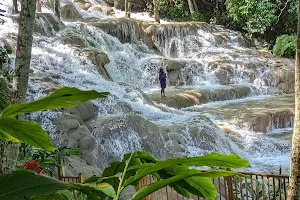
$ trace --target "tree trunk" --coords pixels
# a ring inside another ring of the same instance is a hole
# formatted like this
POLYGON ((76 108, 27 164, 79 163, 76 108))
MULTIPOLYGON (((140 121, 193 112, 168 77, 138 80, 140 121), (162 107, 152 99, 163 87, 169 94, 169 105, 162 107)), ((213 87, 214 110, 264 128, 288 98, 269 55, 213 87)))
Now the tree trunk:
POLYGON ((30 69, 31 51, 33 36, 34 25, 36 6, 36 0, 22 0, 22 7, 20 15, 19 24, 18 38, 17 45, 15 65, 15 70, 13 80, 13 86, 11 98, 11 103, 17 103, 26 101, 26 96, 28 84, 29 70, 30 69))
POLYGON ((19 13, 18 9, 18 5, 17 0, 13 0, 13 14, 15 14, 19 13))
POLYGON ((195 11, 198 11, 198 7, 196 1, 197 0, 192 0, 192 1, 194 8, 195 11))
POLYGON ((157 1, 158 0, 153 0, 154 10, 154 17, 156 22, 160 23, 160 19, 158 10, 157 1))
POLYGON ((55 0, 54 3, 54 13, 57 18, 60 19, 60 0, 55 0))
POLYGON ((288 200, 299 200, 300 198, 300 144, 300 90, 300 10, 299 12, 300 6, 300 0, 298 0, 298 15, 297 36, 296 54, 295 73, 295 109, 294 128, 292 142, 291 160, 290 175, 289 191, 288 200))
POLYGON ((37 0, 36 11, 37 12, 42 12, 42 7, 41 0, 37 0))
MULTIPOLYGON (((33 38, 32 36, 34 27, 35 14, 36 8, 36 0, 21 0, 21 11, 19 21, 19 26, 17 46, 16 55, 14 76, 13 79, 13 84, 11 98, 11 103, 18 103, 26 101, 26 95, 27 91, 29 74, 31 55, 32 42, 33 38)), ((19 143, 6 142, 0 145, 0 173, 9 173, 14 170, 17 163, 18 156, 19 152, 19 143)))
POLYGON ((125 16, 126 18, 130 18, 129 9, 129 4, 128 0, 125 0, 125 16))
POLYGON ((191 14, 193 14, 195 12, 194 7, 192 0, 188 0, 189 9, 191 14))

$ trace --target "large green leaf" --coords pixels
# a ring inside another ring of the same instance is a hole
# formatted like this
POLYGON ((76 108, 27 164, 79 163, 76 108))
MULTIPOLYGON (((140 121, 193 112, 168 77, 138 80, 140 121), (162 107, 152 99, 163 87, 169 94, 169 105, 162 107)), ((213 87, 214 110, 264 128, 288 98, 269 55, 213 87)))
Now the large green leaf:
POLYGON ((0 176, 0 199, 6 200, 13 199, 24 199, 21 197, 29 197, 37 195, 41 195, 50 194, 54 193, 60 190, 68 189, 71 187, 70 185, 57 180, 47 176, 41 175, 35 175, 35 173, 31 171, 25 170, 20 170, 12 172, 12 174, 0 176))
POLYGON ((170 187, 174 189, 175 191, 183 196, 188 198, 189 200, 190 196, 191 192, 190 192, 183 187, 179 184, 178 183, 177 181, 176 183, 172 184, 170 184, 170 187))
POLYGON ((98 185, 98 189, 104 193, 108 196, 114 198, 116 197, 116 192, 115 190, 110 184, 106 183, 100 183, 102 184, 98 185))
MULTIPOLYGON (((168 185, 170 185, 177 182, 178 181, 194 176, 200 176, 201 174, 201 172, 193 172, 191 173, 187 173, 174 176, 170 178, 166 179, 160 181, 144 187, 134 194, 131 200, 138 200, 142 199, 152 193, 168 185)), ((209 196, 206 197, 209 199, 213 199, 209 197, 214 195, 213 194, 209 196)), ((215 200, 216 196, 214 196, 214 198, 215 200)))
POLYGON ((0 118, 0 137, 6 140, 14 142, 18 142, 20 141, 25 143, 36 147, 45 149, 49 151, 54 151, 54 147, 53 147, 50 139, 47 133, 35 122, 19 121, 13 118, 0 118))
POLYGON ((72 107, 80 103, 86 102, 86 101, 98 98, 103 98, 105 97, 110 93, 106 92, 98 92, 94 90, 88 91, 82 91, 76 88, 74 88, 64 87, 52 93, 51 95, 40 100, 29 103, 15 104, 13 104, 4 109, 2 113, 0 114, 0 118, 10 117, 25 113, 28 113, 40 111, 51 109, 63 108, 72 107))
POLYGON ((105 200, 107 196, 115 198, 116 194, 115 190, 110 184, 106 183, 97 184, 95 183, 87 184, 71 183, 69 184, 73 185, 73 189, 74 189, 82 193, 87 195, 87 199, 92 200, 96 200, 101 199, 105 200))
POLYGON ((157 182, 143 188, 136 193, 132 198, 132 200, 137 200, 141 199, 163 187, 169 185, 182 195, 186 196, 189 194, 185 191, 188 191, 196 195, 202 196, 207 199, 216 199, 217 193, 215 186, 209 178, 216 178, 226 176, 240 175, 239 173, 228 171, 218 170, 206 172, 200 172, 195 169, 185 169, 181 166, 176 166, 171 170, 176 175, 169 178, 157 182), (179 184, 177 183, 182 182, 179 184))
POLYGON ((68 190, 62 190, 60 191, 59 191, 55 194, 58 196, 59 196, 65 200, 73 200, 74 199, 73 196, 74 196, 73 192, 72 192, 68 190))
MULTIPOLYGON (((207 195, 216 193, 216 190, 214 185, 210 179, 206 177, 192 177, 185 179, 177 182, 171 185, 170 186, 174 189, 180 194, 184 196, 189 198, 190 193, 194 194, 198 196, 209 196, 207 195)), ((175 165, 177 166, 172 166, 159 171, 160 176, 164 179, 166 179, 172 177, 176 175, 195 172, 199 172, 199 170, 191 169, 190 169, 186 166, 181 166, 175 165)))
MULTIPOLYGON (((149 153, 148 152, 140 151, 136 151, 138 152, 134 152, 132 158, 133 159, 138 158, 145 162, 150 163, 148 162, 156 163, 157 161, 155 157, 149 153)), ((127 160, 130 156, 130 154, 125 154, 123 160, 123 161, 127 160)))
POLYGON ((137 170, 136 175, 129 178, 124 182, 124 187, 125 187, 138 180, 149 174, 151 174, 158 171, 168 167, 180 164, 182 165, 193 166, 215 166, 233 168, 239 168, 250 167, 250 165, 248 161, 239 157, 238 156, 233 154, 225 155, 224 155, 213 153, 210 154, 205 156, 201 156, 185 158, 170 159, 165 161, 160 161, 154 164, 149 164, 149 163, 136 166, 133 168, 139 168, 141 169, 137 170))
MULTIPOLYGON (((107 177, 111 177, 115 176, 118 177, 117 173, 123 173, 123 171, 125 167, 125 163, 123 162, 112 162, 109 167, 105 168, 102 174, 101 179, 107 177)), ((119 178, 113 178, 111 179, 107 179, 106 182, 113 186, 116 191, 117 189, 120 181, 119 178)))

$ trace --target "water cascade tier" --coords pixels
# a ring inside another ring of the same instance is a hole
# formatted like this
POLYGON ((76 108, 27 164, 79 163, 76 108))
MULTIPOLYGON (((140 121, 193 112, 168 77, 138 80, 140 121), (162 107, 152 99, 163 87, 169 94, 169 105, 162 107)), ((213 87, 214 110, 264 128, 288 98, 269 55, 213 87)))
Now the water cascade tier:
MULTIPOLYGON (((74 87, 85 90, 107 91, 111 93, 108 98, 84 103, 73 108, 56 111, 47 111, 33 114, 29 118, 38 122, 49 134, 55 146, 77 147, 81 149, 84 159, 73 157, 68 160, 67 175, 75 175, 82 171, 86 176, 97 174, 112 161, 118 160, 126 153, 138 150, 144 150, 153 154, 159 159, 200 155, 215 152, 226 154, 234 153, 249 160, 252 166, 248 171, 257 171, 276 172, 281 165, 284 171, 289 170, 289 156, 291 145, 290 135, 294 113, 293 108, 294 60, 276 57, 264 49, 268 45, 258 40, 246 38, 243 34, 203 22, 169 23, 158 24, 150 20, 127 19, 118 17, 119 11, 104 4, 100 1, 91 1, 91 6, 87 8, 66 0, 61 4, 62 22, 55 17, 47 4, 43 5, 42 12, 36 15, 34 39, 27 99, 32 100, 40 98, 63 86, 74 87), (161 99, 158 78, 158 70, 162 67, 167 73, 167 98, 161 99)), ((0 28, 0 43, 10 45, 15 51, 16 47, 18 16, 9 13, 10 1, 6 0, 2 9, 7 10, 0 28)), ((133 14, 136 18, 140 16, 137 12, 133 14)))

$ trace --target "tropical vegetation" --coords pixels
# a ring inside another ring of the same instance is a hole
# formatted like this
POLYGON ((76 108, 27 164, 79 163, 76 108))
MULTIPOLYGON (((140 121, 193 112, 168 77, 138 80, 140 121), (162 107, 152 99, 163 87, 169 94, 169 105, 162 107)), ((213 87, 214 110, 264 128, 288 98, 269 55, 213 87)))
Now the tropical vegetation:
MULTIPOLYGON (((297 33, 297 0, 219 0, 213 1, 195 0, 195 9, 191 11, 189 1, 183 0, 176 0, 172 1, 166 0, 155 0, 157 3, 158 10, 161 16, 174 21, 203 21, 214 24, 220 24, 232 29, 242 32, 250 37, 258 37, 264 39, 271 44, 271 49, 276 42, 277 47, 282 39, 276 40, 277 37, 287 37, 291 39, 297 33)), ((284 50, 279 51, 277 50, 272 51, 275 55, 282 56, 286 56, 290 57, 295 54, 295 50, 292 48, 285 48, 287 52, 284 50), (291 49, 294 53, 290 52, 291 49)), ((151 13, 155 10, 151 1, 148 5, 148 9, 151 13)))
POLYGON ((68 156, 78 152, 75 150, 68 150, 63 153, 63 149, 57 150, 53 147, 50 139, 47 133, 35 122, 29 122, 15 119, 17 115, 51 109, 71 107, 79 103, 96 98, 103 98, 107 96, 108 92, 85 91, 81 91, 75 88, 63 88, 42 99, 32 102, 27 103, 13 104, 4 109, 0 116, 0 137, 5 140, 15 142, 21 142, 42 149, 41 151, 35 153, 32 160, 27 161, 24 165, 24 169, 33 171, 18 170, 8 174, 0 176, 0 197, 4 199, 20 198, 21 199, 38 199, 42 198, 53 199, 73 199, 72 192, 77 191, 75 194, 80 196, 80 198, 92 200, 101 199, 105 199, 109 197, 119 200, 122 191, 127 187, 131 185, 136 186, 139 180, 148 175, 155 176, 158 180, 157 182, 141 189, 134 194, 130 199, 135 200, 142 199, 153 192, 161 188, 169 185, 179 193, 186 197, 190 197, 190 194, 195 194, 210 199, 215 199, 217 194, 216 188, 209 178, 213 178, 236 175, 238 173, 220 170, 214 170, 206 172, 200 172, 199 170, 188 168, 191 166, 214 166, 228 168, 239 168, 250 167, 249 162, 235 155, 222 155, 213 153, 209 155, 186 158, 171 159, 164 161, 158 161, 153 156, 146 152, 137 152, 124 155, 123 161, 117 162, 113 162, 109 167, 105 169, 101 177, 90 177, 84 184, 74 183, 64 183, 49 177, 45 176, 45 170, 40 167, 41 163, 53 164, 62 156, 68 156), (35 160, 41 160, 40 164, 35 160), (44 150, 55 153, 48 153, 44 150))

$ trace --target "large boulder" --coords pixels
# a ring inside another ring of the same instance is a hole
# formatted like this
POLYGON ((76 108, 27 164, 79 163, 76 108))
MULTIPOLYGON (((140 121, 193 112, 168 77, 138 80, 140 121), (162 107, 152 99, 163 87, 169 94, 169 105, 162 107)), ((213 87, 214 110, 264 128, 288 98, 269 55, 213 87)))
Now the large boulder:
POLYGON ((87 40, 81 33, 77 32, 73 29, 65 29, 62 33, 61 31, 61 35, 60 39, 61 39, 63 43, 68 44, 70 45, 78 48, 78 50, 75 50, 74 53, 76 56, 80 55, 81 50, 88 46, 89 46, 89 44, 87 40))
POLYGON ((102 77, 108 80, 112 80, 111 79, 106 69, 108 64, 110 63, 110 60, 107 54, 104 52, 100 50, 89 48, 85 48, 80 51, 80 55, 84 55, 87 58, 96 66, 97 70, 102 77))
POLYGON ((114 10, 110 7, 103 6, 97 5, 91 7, 87 10, 90 12, 98 12, 102 13, 106 15, 113 15, 115 14, 114 10))
POLYGON ((164 65, 168 75, 168 80, 170 85, 172 86, 176 86, 180 80, 180 71, 182 67, 183 63, 182 61, 178 60, 173 60, 167 59, 169 60, 164 60, 164 65))
POLYGON ((84 10, 88 10, 92 5, 93 4, 89 1, 85 0, 77 0, 75 1, 78 6, 82 9, 84 10))
POLYGON ((259 114, 253 118, 253 120, 247 123, 248 127, 247 128, 252 131, 257 132, 261 132, 265 133, 270 132, 275 128, 289 128, 293 126, 294 110, 292 109, 288 109, 282 108, 284 109, 278 109, 266 110, 260 114, 259 114))
POLYGON ((255 83, 264 87, 273 87, 284 93, 293 93, 294 91, 294 80, 295 82, 294 75, 294 67, 290 66, 286 66, 287 62, 285 64, 283 61, 280 63, 275 63, 273 67, 275 69, 268 71, 261 76, 254 80, 254 84, 255 83))
POLYGON ((130 98, 131 101, 137 101, 138 98, 135 97, 140 97, 140 99, 142 99, 144 104, 153 105, 154 107, 154 104, 150 98, 140 89, 130 84, 122 82, 119 82, 118 84, 125 88, 126 94, 126 98, 130 98), (136 95, 133 95, 134 94, 136 95))
POLYGON ((220 84, 225 85, 230 84, 231 82, 230 72, 226 70, 222 69, 219 69, 219 68, 215 71, 215 75, 219 81, 220 84))
POLYGON ((166 151, 164 145, 163 138, 159 131, 159 129, 156 125, 149 121, 137 115, 133 114, 127 114, 123 116, 109 116, 105 117, 97 118, 89 123, 89 127, 93 127, 93 134, 97 142, 98 140, 95 154, 99 156, 96 161, 98 167, 102 168, 108 165, 110 162, 120 160, 124 153, 128 153, 133 151, 142 150, 149 152, 158 158, 166 158, 166 151))
POLYGON ((80 104, 72 108, 66 108, 66 111, 71 114, 73 115, 77 115, 82 121, 86 121, 90 120, 95 117, 97 116, 96 110, 92 102, 86 102, 81 104, 80 104))
POLYGON ((51 13, 36 13, 35 23, 34 30, 37 33, 41 34, 45 36, 53 36, 59 31, 66 27, 65 26, 60 20, 51 13))
POLYGON ((76 21, 81 18, 82 18, 82 16, 80 12, 75 6, 75 5, 70 2, 67 2, 61 5, 61 18, 68 21, 76 21))
POLYGON ((200 154, 212 152, 227 153, 233 152, 230 142, 226 139, 225 135, 214 123, 204 116, 199 116, 188 119, 181 123, 177 123, 166 125, 157 125, 135 114, 131 113, 126 115, 113 116, 99 117, 89 122, 88 125, 96 141, 95 154, 94 152, 97 167, 101 169, 105 167, 111 162, 120 160, 123 156, 123 154, 135 151, 146 151, 152 154, 159 159, 164 159, 178 157, 185 157, 188 155, 190 146, 198 150, 200 154))
POLYGON ((83 159, 78 156, 69 156, 71 157, 64 158, 62 165, 63 167, 65 177, 66 176, 78 176, 79 173, 82 173, 83 176, 87 178, 88 178, 95 175, 98 176, 100 176, 102 172, 96 167, 87 164, 84 159, 83 159))

